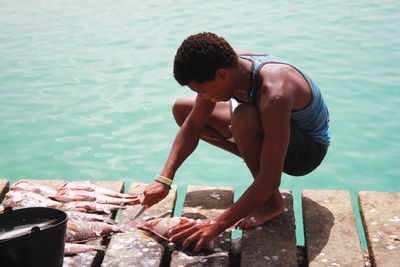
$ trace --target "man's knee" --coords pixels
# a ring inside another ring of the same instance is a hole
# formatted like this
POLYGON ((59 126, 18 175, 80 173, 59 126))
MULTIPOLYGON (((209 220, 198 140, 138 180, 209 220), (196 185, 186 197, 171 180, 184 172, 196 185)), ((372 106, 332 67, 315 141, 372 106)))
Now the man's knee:
POLYGON ((184 97, 179 97, 175 102, 172 109, 172 112, 176 122, 179 126, 181 126, 189 114, 193 107, 194 103, 194 101, 192 97, 182 96, 184 97))
POLYGON ((254 138, 254 136, 263 136, 263 130, 261 122, 257 108, 251 105, 247 104, 242 104, 237 107, 232 115, 231 122, 231 130, 235 140, 239 141, 244 139, 250 138, 254 138))

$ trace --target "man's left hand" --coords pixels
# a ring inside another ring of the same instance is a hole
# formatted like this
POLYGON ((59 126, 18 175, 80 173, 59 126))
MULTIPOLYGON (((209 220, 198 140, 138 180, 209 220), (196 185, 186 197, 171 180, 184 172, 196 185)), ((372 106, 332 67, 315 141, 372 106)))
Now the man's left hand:
POLYGON ((186 238, 182 245, 186 249, 195 241, 197 241, 196 245, 194 249, 195 252, 199 252, 207 243, 207 242, 211 241, 217 237, 225 230, 218 225, 215 220, 205 219, 203 220, 199 220, 187 223, 176 227, 170 230, 168 233, 171 236, 170 241, 175 242, 178 240, 186 238))

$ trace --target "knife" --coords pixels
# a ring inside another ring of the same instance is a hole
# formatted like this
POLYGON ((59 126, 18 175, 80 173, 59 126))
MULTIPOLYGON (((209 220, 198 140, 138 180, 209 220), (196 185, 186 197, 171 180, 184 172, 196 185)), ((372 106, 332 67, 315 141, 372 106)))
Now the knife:
POLYGON ((137 219, 140 215, 142 215, 145 210, 146 210, 146 206, 143 205, 137 213, 133 218, 133 221, 137 219))

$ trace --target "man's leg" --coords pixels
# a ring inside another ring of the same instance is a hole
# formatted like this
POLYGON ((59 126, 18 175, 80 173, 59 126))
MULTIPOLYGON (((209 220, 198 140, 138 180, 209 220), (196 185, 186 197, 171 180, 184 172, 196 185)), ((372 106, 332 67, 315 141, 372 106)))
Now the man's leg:
MULTIPOLYGON (((201 136, 201 139, 211 144, 221 148, 243 158, 254 178, 259 173, 259 162, 262 142, 264 134, 258 112, 254 106, 246 104, 239 105, 236 109, 231 120, 229 102, 219 102, 211 115, 201 136), (226 140, 226 138, 231 137, 233 132, 235 143, 226 140)), ((284 211, 284 202, 278 190, 274 195, 247 217, 240 221, 238 225, 242 229, 257 226, 275 217, 284 211)), ((195 97, 181 97, 175 103, 173 109, 174 118, 180 127, 193 108, 195 97)))
MULTIPOLYGON (((237 146, 242 157, 250 170, 254 178, 259 173, 260 167, 260 157, 262 144, 264 136, 264 132, 263 129, 257 108, 248 104, 240 104, 235 110, 232 116, 231 127, 237 146)), ((279 215, 284 212, 284 202, 277 188, 277 190, 274 195, 269 198, 265 203, 258 207, 249 215, 237 224, 240 229, 244 229, 257 226, 279 215)))
MULTIPOLYGON (((218 102, 215 107, 215 108, 210 117, 203 132, 202 131, 201 139, 209 143, 232 153, 238 156, 240 156, 239 152, 236 145, 225 139, 233 136, 229 128, 230 126, 230 111, 229 102, 218 102)), ((194 96, 187 96, 183 97, 180 97, 175 103, 173 107, 173 113, 175 120, 179 126, 181 126, 191 111, 193 107, 195 100, 194 96)))

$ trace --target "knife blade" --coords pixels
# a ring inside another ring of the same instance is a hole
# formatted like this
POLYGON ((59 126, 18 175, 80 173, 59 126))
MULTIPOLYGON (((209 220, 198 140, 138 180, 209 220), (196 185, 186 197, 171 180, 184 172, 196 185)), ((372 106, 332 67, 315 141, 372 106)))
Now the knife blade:
POLYGON ((142 215, 145 210, 146 210, 146 206, 143 205, 137 213, 133 218, 133 221, 137 219, 140 215, 142 215))

